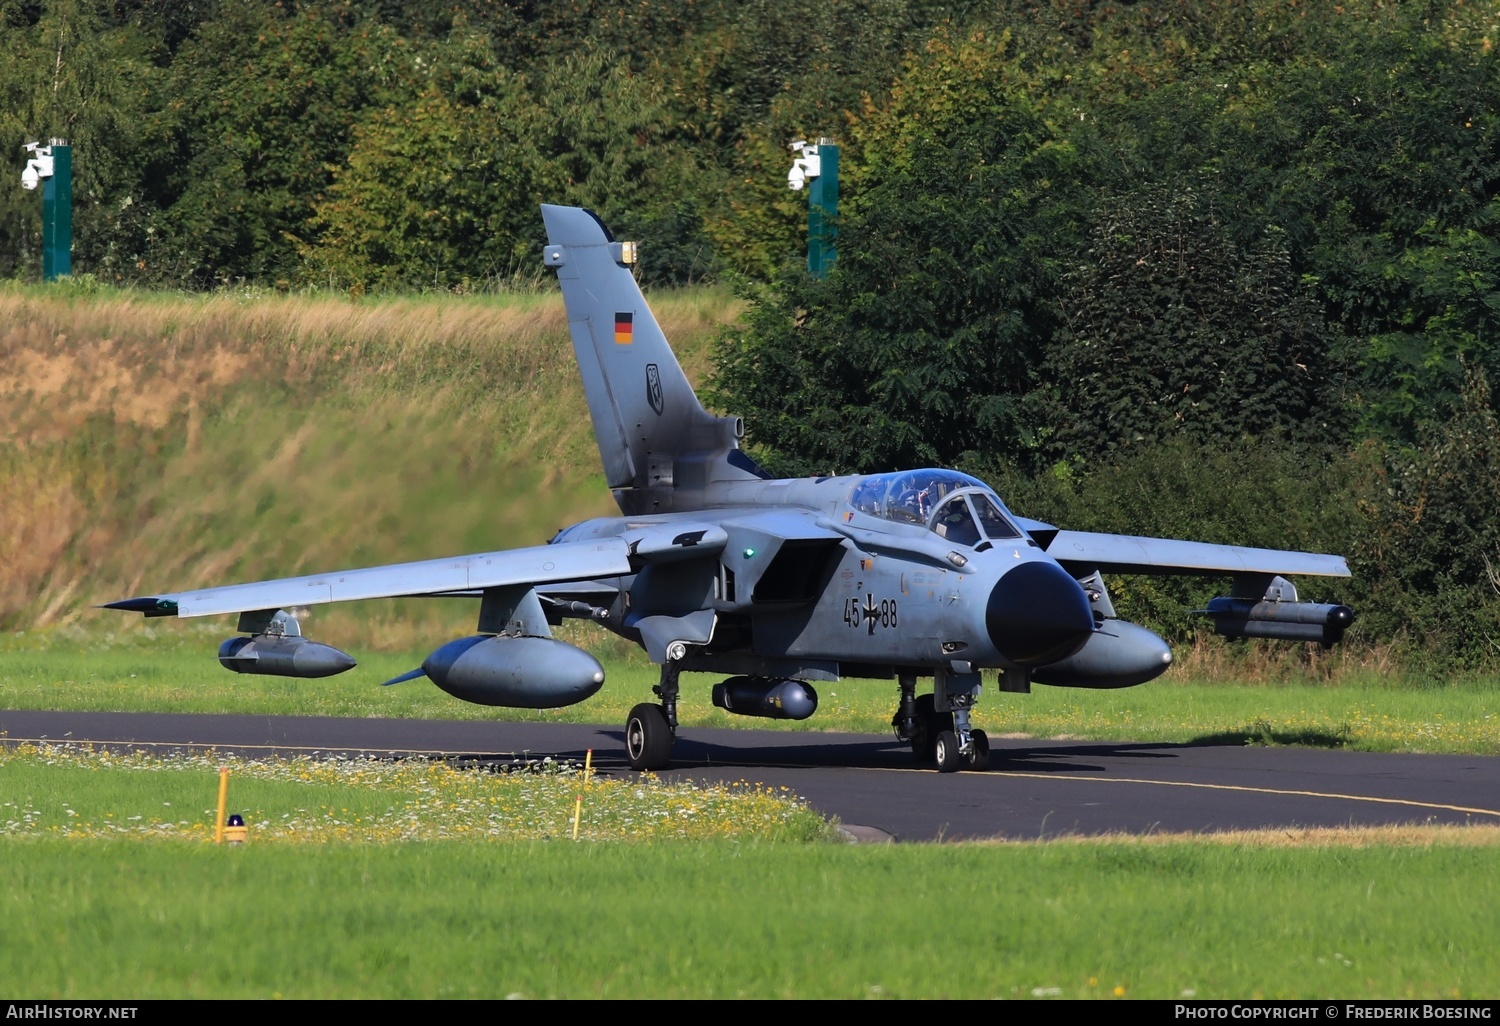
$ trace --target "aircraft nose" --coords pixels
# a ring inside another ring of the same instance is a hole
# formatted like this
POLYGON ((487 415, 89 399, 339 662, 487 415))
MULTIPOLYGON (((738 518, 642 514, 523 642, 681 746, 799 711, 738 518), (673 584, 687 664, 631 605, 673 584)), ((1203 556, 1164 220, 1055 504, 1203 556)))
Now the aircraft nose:
POLYGON ((1068 657, 1081 648, 1092 633, 1095 625, 1091 606, 1081 586, 1056 564, 1043 561, 1030 561, 1016 566, 1003 575, 991 592, 986 609, 986 627, 997 650, 1009 661, 1020 666, 1040 666, 1068 657))

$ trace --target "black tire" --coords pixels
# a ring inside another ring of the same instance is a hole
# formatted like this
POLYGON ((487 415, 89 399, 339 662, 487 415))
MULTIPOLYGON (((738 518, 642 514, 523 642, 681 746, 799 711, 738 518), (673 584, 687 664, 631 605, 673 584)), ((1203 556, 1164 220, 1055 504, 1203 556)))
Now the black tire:
POLYGON ((989 769, 991 761, 991 752, 989 742, 985 732, 975 728, 971 733, 971 745, 970 768, 977 771, 984 771, 989 769))
POLYGON ((934 696, 930 693, 915 697, 915 715, 917 722, 917 734, 910 741, 911 749, 915 758, 921 763, 931 763, 935 757, 935 740, 940 731, 952 728, 952 713, 936 713, 934 696))
POLYGON ((952 773, 962 768, 966 761, 960 750, 959 742, 956 734, 951 730, 944 729, 937 734, 935 740, 935 758, 938 770, 942 773, 952 773))
POLYGON ((628 761, 633 768, 639 771, 664 769, 668 766, 674 738, 663 709, 655 704, 644 703, 636 705, 631 711, 625 725, 625 742, 628 761))

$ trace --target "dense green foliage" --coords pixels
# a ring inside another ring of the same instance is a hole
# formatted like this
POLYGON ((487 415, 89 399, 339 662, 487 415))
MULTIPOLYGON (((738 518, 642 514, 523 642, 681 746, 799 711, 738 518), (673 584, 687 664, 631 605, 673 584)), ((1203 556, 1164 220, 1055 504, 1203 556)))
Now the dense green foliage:
POLYGON ((826 282, 793 271, 761 294, 745 337, 722 350, 719 373, 723 402, 750 413, 755 438, 782 470, 794 472, 955 462, 966 452, 994 452, 997 443, 1028 440, 1031 430, 1022 400, 1051 322, 1046 284, 1056 274, 1056 246, 1069 235, 1066 202, 1057 196, 1071 171, 1070 148, 1056 139, 1006 60, 1007 42, 979 35, 959 40, 940 32, 909 66, 886 108, 859 121, 857 141, 865 156, 841 231, 838 264, 826 282))
POLYGON ((1045 365, 1051 450, 1060 456, 1099 457, 1118 449, 1185 436, 1196 441, 1251 438, 1316 445, 1343 436, 1345 370, 1329 348, 1318 306, 1297 286, 1282 233, 1271 229, 1246 252, 1235 245, 1213 205, 1192 187, 1116 197, 1091 233, 1089 258, 1065 276, 1063 318, 1045 365))
MULTIPOLYGON (((784 473, 877 470, 915 463, 957 463, 1002 482, 1017 509, 1074 527, 1350 553, 1357 577, 1345 596, 1367 613, 1360 632, 1426 665, 1494 665, 1500 609, 1493 457, 1500 435, 1483 374, 1495 375, 1500 167, 1495 4, 1323 5, 1225 0, 1211 4, 1035 5, 1026 13, 993 10, 931 35, 883 98, 852 119, 843 141, 855 169, 840 225, 840 261, 824 281, 791 267, 775 285, 748 287, 756 305, 743 328, 721 340, 717 401, 744 414, 765 459, 784 473)), ((1129 582, 1132 614, 1180 639, 1194 628, 1176 609, 1200 607, 1213 591, 1191 581, 1129 582)))
MULTIPOLYGON (((644 247, 643 280, 657 284, 733 275, 752 301, 746 319, 719 343, 715 401, 746 416, 758 454, 779 471, 803 473, 947 462, 987 473, 1070 524, 1350 552, 1364 637, 1473 667, 1500 657, 1500 589, 1492 572, 1500 529, 1488 454, 1500 449, 1486 381, 1500 381, 1500 4, 1495 0, 1311 4, 1297 0, 991 0, 842 0, 795 12, 766 0, 648 0, 623 6, 592 0, 317 0, 108 3, 98 0, 0 0, 0 147, 19 166, 23 140, 61 136, 75 144, 75 271, 102 282, 200 288, 243 281, 287 289, 484 291, 536 275, 537 202, 584 203, 644 247), (824 281, 802 272, 804 197, 785 190, 788 141, 822 136, 843 146, 839 261, 824 281)), ((39 206, 35 194, 0 189, 0 274, 33 279, 39 272, 39 206)), ((1199 596, 1201 590, 1149 584, 1152 611, 1199 596)))
MULTIPOLYGON (((781 195, 769 220, 759 208, 784 178, 784 143, 794 134, 836 134, 865 95, 886 91, 901 55, 948 6, 912 0, 855 0, 794 17, 773 2, 651 0, 627 6, 578 0, 535 3, 368 0, 228 0, 168 4, 0 0, 0 148, 18 158, 25 139, 65 138, 76 147, 78 172, 75 270, 117 282, 201 286, 241 280, 354 288, 473 288, 534 271, 538 201, 588 204, 642 245, 648 279, 679 282, 700 278, 719 266, 774 268, 796 244, 795 204, 781 195)), ((6 189, 0 203, 0 274, 37 274, 39 218, 34 199, 6 189)))

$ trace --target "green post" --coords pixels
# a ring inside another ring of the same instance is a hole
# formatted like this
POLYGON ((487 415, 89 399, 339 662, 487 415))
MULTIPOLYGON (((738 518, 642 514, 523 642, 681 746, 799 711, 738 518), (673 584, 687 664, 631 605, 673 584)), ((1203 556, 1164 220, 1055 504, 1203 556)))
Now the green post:
POLYGON ((817 147, 821 166, 819 175, 812 179, 809 195, 808 245, 808 270, 815 278, 823 278, 836 257, 835 239, 838 198, 838 177, 839 147, 821 139, 817 147))
POLYGON ((71 273, 72 216, 71 147, 59 140, 53 140, 51 146, 53 161, 53 174, 43 182, 43 277, 46 282, 71 273))

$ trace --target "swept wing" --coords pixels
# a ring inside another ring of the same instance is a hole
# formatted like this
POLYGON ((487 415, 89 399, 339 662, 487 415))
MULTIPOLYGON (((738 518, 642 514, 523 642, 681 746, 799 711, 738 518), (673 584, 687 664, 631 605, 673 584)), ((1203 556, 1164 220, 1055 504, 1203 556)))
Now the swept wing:
POLYGON ((1299 575, 1333 577, 1350 577, 1350 571, 1344 558, 1336 555, 1267 549, 1157 538, 1059 530, 1046 547, 1048 553, 1066 566, 1092 567, 1108 573, 1153 574, 1216 574, 1299 575))
POLYGON ((195 616, 299 607, 332 602, 382 598, 473 593, 488 588, 572 581, 631 573, 628 541, 618 537, 581 541, 350 570, 175 593, 138 597, 105 604, 109 608, 141 612, 148 616, 195 616))

